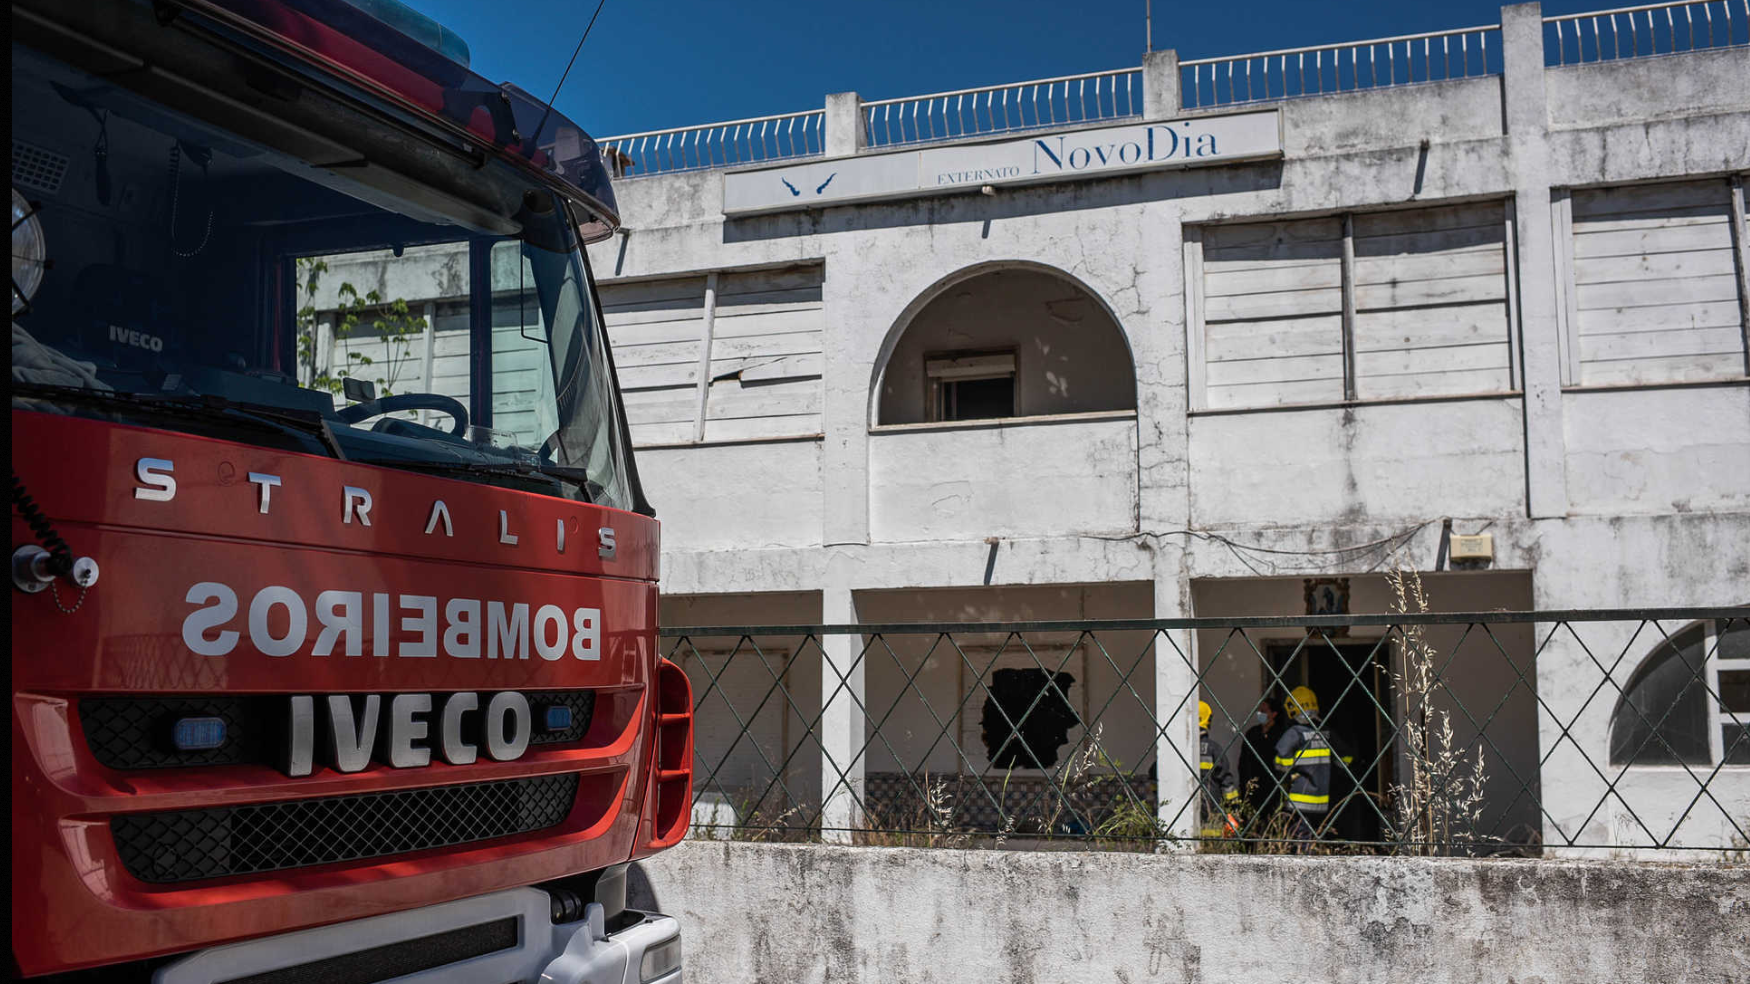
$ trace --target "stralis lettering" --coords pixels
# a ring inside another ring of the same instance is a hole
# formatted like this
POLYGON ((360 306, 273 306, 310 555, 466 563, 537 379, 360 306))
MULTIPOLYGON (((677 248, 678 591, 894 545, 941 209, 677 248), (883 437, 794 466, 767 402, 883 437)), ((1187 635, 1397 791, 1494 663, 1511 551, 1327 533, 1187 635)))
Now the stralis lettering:
MULTIPOLYGON (((169 459, 141 458, 136 461, 135 472, 137 483, 132 495, 139 500, 168 503, 174 501, 178 493, 174 461, 169 459)), ((373 527, 373 497, 369 489, 343 485, 341 489, 341 525, 361 530, 373 527)), ((251 471, 247 473, 248 482, 258 487, 257 510, 260 515, 271 515, 274 501, 273 488, 286 488, 280 475, 251 471)), ((442 499, 435 499, 422 531, 427 537, 440 532, 446 538, 455 537, 455 524, 448 506, 442 499)), ((497 516, 497 544, 516 548, 522 539, 508 509, 500 509, 497 516)), ((617 554, 615 530, 604 525, 598 530, 600 559, 613 560, 617 554)), ((561 518, 556 521, 555 547, 560 555, 566 551, 566 519, 561 518)), ((576 516, 570 522, 576 524, 576 516)))
POLYGON ((260 588, 244 604, 235 588, 219 582, 203 581, 189 587, 184 601, 196 607, 183 618, 182 638, 187 649, 201 656, 225 657, 234 651, 246 632, 253 648, 272 658, 302 653, 320 658, 333 655, 410 658, 529 659, 531 650, 544 661, 601 659, 601 610, 492 600, 338 590, 320 590, 310 602, 290 587, 271 585, 260 588))

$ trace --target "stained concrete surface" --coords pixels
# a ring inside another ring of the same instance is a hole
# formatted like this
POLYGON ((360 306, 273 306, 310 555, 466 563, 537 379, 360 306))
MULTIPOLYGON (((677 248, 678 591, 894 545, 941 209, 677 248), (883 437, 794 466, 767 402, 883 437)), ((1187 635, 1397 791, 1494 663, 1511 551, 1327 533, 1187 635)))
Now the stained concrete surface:
POLYGON ((1386 982, 1556 984, 1563 982, 1750 982, 1750 866, 1507 860, 1283 857, 898 849, 689 841, 644 863, 632 904, 656 905, 682 921, 688 980, 703 982, 877 982, 893 984, 1100 982, 1386 982))

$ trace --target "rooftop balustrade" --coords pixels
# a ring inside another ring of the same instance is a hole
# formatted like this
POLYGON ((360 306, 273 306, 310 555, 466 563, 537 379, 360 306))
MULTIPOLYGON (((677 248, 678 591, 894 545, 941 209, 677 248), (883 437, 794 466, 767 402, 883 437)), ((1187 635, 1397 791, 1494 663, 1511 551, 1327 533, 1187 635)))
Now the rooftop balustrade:
MULTIPOLYGON (((880 150, 1143 118, 1146 114, 1207 110, 1502 74, 1504 56, 1499 23, 1376 39, 1180 61, 1172 57, 1150 59, 1149 65, 854 103, 855 118, 844 123, 844 144, 834 146, 829 108, 818 109, 606 137, 600 141, 617 177, 637 177, 880 150), (1171 73, 1162 83, 1174 104, 1147 107, 1152 71, 1171 73)), ((1750 45, 1750 0, 1680 0, 1543 18, 1546 66, 1561 67, 1750 45)))

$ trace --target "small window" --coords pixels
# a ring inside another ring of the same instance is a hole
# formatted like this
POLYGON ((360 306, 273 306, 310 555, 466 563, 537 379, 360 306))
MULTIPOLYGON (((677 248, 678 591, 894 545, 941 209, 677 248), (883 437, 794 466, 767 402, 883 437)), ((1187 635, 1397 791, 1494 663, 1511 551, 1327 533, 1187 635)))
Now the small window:
POLYGON ((999 353, 960 353, 939 355, 926 360, 926 375, 930 393, 931 419, 937 421, 961 421, 1012 417, 1016 415, 1016 360, 1013 352, 999 353))
POLYGON ((1750 713, 1750 669, 1740 670, 1721 671, 1720 676, 1720 697, 1723 710, 1734 713, 1750 713))
POLYGON ((1750 765, 1750 618, 1719 621, 1715 658, 1718 668, 1720 718, 1721 762, 1730 765, 1750 765))
POLYGON ((1722 748, 1724 752, 1722 760, 1725 765, 1750 765, 1750 725, 1729 723, 1722 726, 1721 732, 1722 748))

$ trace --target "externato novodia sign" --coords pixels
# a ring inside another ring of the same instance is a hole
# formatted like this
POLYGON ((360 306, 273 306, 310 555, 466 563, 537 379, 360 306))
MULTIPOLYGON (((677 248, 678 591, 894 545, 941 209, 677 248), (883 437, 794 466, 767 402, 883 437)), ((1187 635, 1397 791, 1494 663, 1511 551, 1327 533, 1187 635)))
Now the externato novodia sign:
POLYGON ((1274 110, 1068 131, 990 142, 945 145, 728 172, 724 176, 724 213, 731 215, 823 207, 831 204, 907 197, 974 188, 1092 178, 1146 170, 1216 164, 1282 155, 1281 114, 1274 110))

